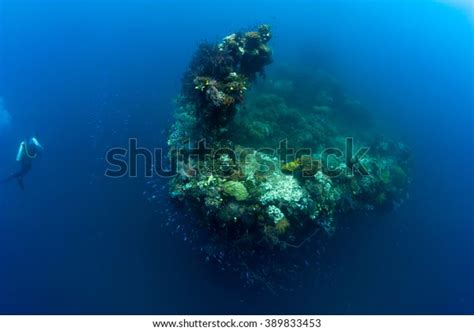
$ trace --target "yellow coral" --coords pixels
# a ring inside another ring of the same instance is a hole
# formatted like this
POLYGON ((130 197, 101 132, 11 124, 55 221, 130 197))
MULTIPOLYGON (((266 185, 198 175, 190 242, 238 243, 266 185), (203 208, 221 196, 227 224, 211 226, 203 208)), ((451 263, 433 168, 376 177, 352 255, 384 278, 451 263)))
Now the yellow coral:
POLYGON ((301 159, 296 159, 296 160, 289 162, 283 165, 281 169, 282 169, 283 172, 288 173, 292 173, 297 170, 298 170, 302 167, 302 163, 301 159))
POLYGON ((223 184, 223 189, 225 194, 234 198, 238 201, 243 201, 248 199, 250 195, 249 194, 245 186, 245 185, 240 182, 234 181, 228 181, 223 184))

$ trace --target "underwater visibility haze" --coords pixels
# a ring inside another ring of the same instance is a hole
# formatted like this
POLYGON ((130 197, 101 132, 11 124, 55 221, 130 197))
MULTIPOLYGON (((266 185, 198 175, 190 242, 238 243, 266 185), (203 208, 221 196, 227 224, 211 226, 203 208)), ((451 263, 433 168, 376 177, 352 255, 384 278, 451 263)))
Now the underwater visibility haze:
POLYGON ((246 1, 64 1, 0 0, 0 173, 5 179, 21 167, 19 179, 0 183, 0 314, 472 314, 474 310, 474 239, 473 210, 474 10, 468 1, 246 1))

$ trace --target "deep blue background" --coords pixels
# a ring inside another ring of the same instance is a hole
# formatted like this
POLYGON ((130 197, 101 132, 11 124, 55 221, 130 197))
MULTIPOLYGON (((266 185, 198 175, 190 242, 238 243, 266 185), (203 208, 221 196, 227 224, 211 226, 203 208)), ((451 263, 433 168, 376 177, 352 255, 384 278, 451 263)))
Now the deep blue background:
POLYGON ((47 151, 26 181, 27 190, 22 193, 14 183, 0 186, 0 313, 445 313, 474 313, 473 140, 474 22, 465 10, 430 1, 193 1, 26 1, 0 0, 0 93, 12 117, 12 127, 0 133, 0 173, 7 175, 15 168, 14 158, 19 141, 36 130, 47 151), (349 93, 371 108, 385 131, 414 147, 415 171, 410 200, 393 214, 383 218, 370 218, 342 229, 332 241, 319 277, 309 273, 302 289, 276 297, 253 290, 243 290, 235 275, 223 274, 204 263, 181 239, 160 226, 168 204, 148 205, 142 195, 146 183, 143 178, 112 180, 104 178, 104 154, 108 147, 125 145, 128 137, 138 137, 144 146, 163 146, 165 130, 171 121, 172 99, 179 90, 180 78, 198 42, 204 39, 217 40, 230 32, 266 21, 274 26, 275 61, 283 63, 296 61, 309 70, 320 65, 336 75, 349 93))

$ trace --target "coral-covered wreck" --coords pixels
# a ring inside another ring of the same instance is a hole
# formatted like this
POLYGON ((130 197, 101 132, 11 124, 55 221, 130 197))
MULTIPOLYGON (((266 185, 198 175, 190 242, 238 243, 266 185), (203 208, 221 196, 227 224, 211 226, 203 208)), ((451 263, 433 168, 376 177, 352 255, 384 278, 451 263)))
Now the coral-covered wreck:
POLYGON ((178 166, 177 175, 170 181, 170 193, 177 203, 191 209, 199 218, 189 228, 201 229, 195 233, 206 233, 206 238, 200 241, 201 250, 211 258, 216 258, 223 265, 239 273, 250 282, 262 281, 273 286, 281 279, 289 277, 309 259, 307 255, 316 250, 324 238, 334 233, 339 220, 352 213, 372 211, 388 211, 406 199, 409 181, 410 152, 403 144, 380 138, 371 124, 367 111, 357 102, 345 95, 335 80, 320 72, 302 74, 301 70, 278 66, 266 79, 260 79, 266 66, 272 63, 272 51, 268 45, 273 33, 268 25, 263 25, 254 31, 229 35, 218 44, 202 44, 198 49, 183 79, 182 91, 177 100, 176 120, 169 135, 170 156, 178 166))

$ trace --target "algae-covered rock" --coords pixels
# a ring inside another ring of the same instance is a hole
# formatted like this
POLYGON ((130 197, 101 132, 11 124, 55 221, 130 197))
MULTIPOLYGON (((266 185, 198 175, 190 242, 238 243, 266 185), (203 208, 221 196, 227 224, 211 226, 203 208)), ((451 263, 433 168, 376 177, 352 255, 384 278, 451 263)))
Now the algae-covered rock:
POLYGON ((238 201, 244 201, 248 199, 249 198, 249 194, 247 189, 243 183, 235 181, 229 181, 223 184, 223 189, 225 194, 234 198, 238 201))

